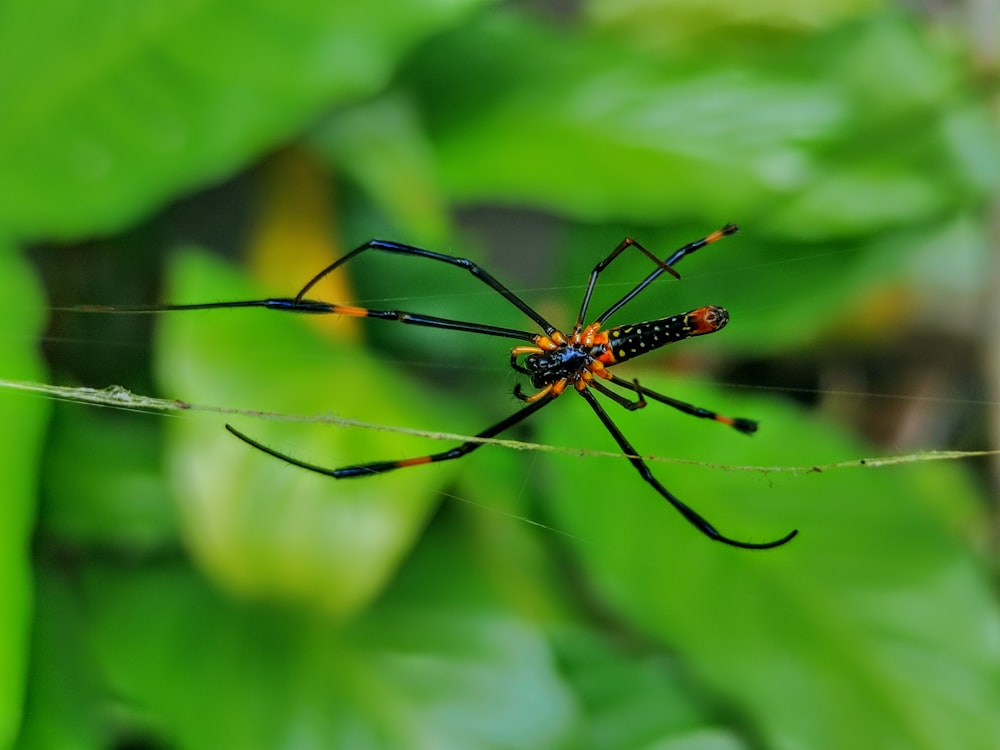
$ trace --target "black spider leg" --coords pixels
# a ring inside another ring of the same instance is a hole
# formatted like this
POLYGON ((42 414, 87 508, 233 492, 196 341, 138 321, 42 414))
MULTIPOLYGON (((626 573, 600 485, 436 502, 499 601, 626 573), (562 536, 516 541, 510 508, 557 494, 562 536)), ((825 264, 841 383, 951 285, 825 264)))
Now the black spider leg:
MULTIPOLYGON (((643 291, 666 271, 671 271, 676 276, 671 267, 688 255, 692 254, 703 247, 738 231, 738 226, 734 224, 728 224, 720 229, 700 239, 690 243, 676 250, 662 262, 658 262, 658 267, 632 289, 596 318, 593 322, 603 324, 608 318, 619 310, 643 291)), ((585 317, 590 298, 590 293, 596 281, 595 274, 604 269, 614 258, 615 253, 603 262, 603 268, 600 263, 591 276, 591 281, 584 299, 579 316, 581 320, 585 317)))
MULTIPOLYGON (((458 459, 486 444, 478 441, 467 441, 446 451, 405 459, 390 461, 379 461, 331 469, 300 460, 269 447, 246 435, 227 423, 225 428, 240 440, 261 451, 294 466, 337 479, 375 475, 402 468, 436 462, 458 459)), ((506 418, 478 433, 475 438, 491 438, 526 419, 555 399, 547 398, 529 404, 506 418)))
POLYGON ((670 267, 669 263, 659 260, 659 258, 637 241, 630 237, 625 237, 612 252, 595 266, 591 272, 574 328, 574 333, 578 333, 584 327, 584 319, 600 274, 607 268, 629 247, 634 247, 651 259, 659 266, 657 273, 667 272, 679 279, 679 274, 670 267))
POLYGON ((643 479, 651 486, 701 532, 712 539, 734 547, 750 549, 765 549, 780 546, 791 540, 798 532, 794 530, 782 538, 770 542, 762 543, 741 542, 727 537, 718 532, 708 521, 671 493, 658 481, 627 439, 588 388, 577 391, 588 403, 643 479))
POLYGON ((393 321, 412 325, 465 332, 534 342, 538 334, 526 331, 476 322, 458 320, 399 310, 364 308, 304 299, 275 298, 262 301, 264 307, 302 313, 324 314, 339 314, 393 321))
POLYGON ((480 266, 467 259, 451 256, 395 242, 382 240, 370 240, 328 266, 317 274, 292 298, 272 298, 257 300, 167 305, 129 306, 81 305, 73 309, 79 312, 113 312, 150 313, 172 311, 257 307, 292 312, 314 314, 339 314, 397 321, 403 323, 535 342, 537 334, 520 330, 467 321, 461 321, 406 311, 373 309, 306 299, 305 295, 315 284, 345 263, 369 249, 430 259, 463 268, 500 295, 537 324, 549 335, 558 330, 540 314, 480 266))
POLYGON ((373 239, 363 244, 316 274, 298 293, 293 300, 297 303, 302 302, 305 295, 315 284, 342 265, 368 250, 376 250, 403 255, 415 256, 449 264, 466 270, 499 294, 542 328, 548 336, 556 332, 557 328, 479 265, 467 259, 435 252, 392 241, 373 239))
POLYGON ((81 305, 72 308, 75 312, 94 313, 150 313, 197 310, 244 308, 257 307, 288 312, 308 314, 336 314, 396 321, 402 323, 434 328, 469 332, 473 333, 534 342, 537 334, 525 331, 475 322, 457 320, 399 310, 384 310, 344 305, 315 300, 294 298, 269 298, 257 300, 243 300, 222 302, 136 306, 81 305))
POLYGON ((647 403, 644 398, 644 389, 639 384, 637 379, 633 380, 632 384, 619 378, 615 378, 610 382, 615 382, 615 384, 633 391, 637 394, 637 399, 633 401, 607 387, 601 382, 595 379, 589 382, 589 386, 594 388, 631 412, 645 407, 647 403))
MULTIPOLYGON (((759 425, 756 421, 739 417, 729 417, 718 413, 671 397, 657 392, 640 385, 637 380, 629 382, 612 374, 608 381, 624 389, 629 389, 638 393, 643 405, 645 404, 641 397, 648 397, 689 415, 701 418, 710 419, 728 425, 745 434, 751 434, 757 431, 759 425)), ((633 406, 627 408, 640 408, 630 401, 633 406)))

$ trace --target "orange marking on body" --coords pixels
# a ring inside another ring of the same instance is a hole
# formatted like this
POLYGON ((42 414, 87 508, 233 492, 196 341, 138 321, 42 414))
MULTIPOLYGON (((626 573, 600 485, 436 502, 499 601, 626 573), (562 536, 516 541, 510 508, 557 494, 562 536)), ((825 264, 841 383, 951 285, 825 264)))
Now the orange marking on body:
POLYGON ((397 465, 401 468, 404 467, 414 466, 432 462, 431 456, 422 456, 420 457, 412 458, 399 461, 397 465))
POLYGON ((563 379, 558 381, 550 386, 550 391, 553 398, 558 396, 562 394, 566 387, 568 382, 566 379, 563 379))
POLYGON ((608 380, 612 379, 612 374, 608 371, 603 362, 599 360, 594 360, 588 364, 588 371, 591 375, 595 375, 608 380))
POLYGON ((605 331, 600 333, 594 337, 593 346, 603 346, 604 350, 594 358, 605 366, 613 365, 617 361, 611 347, 609 332, 605 331))
POLYGON ((367 317, 369 313, 368 309, 359 307, 339 305, 333 305, 333 311, 337 314, 359 317, 367 317))

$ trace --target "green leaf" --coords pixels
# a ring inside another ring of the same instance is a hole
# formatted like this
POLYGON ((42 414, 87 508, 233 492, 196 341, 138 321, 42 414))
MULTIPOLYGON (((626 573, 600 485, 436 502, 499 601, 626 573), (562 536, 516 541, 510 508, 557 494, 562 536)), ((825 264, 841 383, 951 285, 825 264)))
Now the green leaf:
MULTIPOLYGON (((0 503, 0 604, 0 652, 6 656, 0 661, 0 745, 10 747, 20 722, 26 668, 27 645, 32 614, 31 540, 38 489, 38 472, 49 411, 49 402, 36 396, 5 389, 0 395, 0 421, 5 427, 0 433, 0 464, 3 468, 3 497, 0 503)), ((34 345, 42 327, 43 296, 29 266, 0 241, 0 298, 4 306, 4 334, 0 341, 1 378, 16 380, 42 381, 44 369, 34 345)))
POLYGON ((809 47, 771 60, 763 69, 700 51, 658 57, 595 34, 561 34, 511 14, 493 16, 443 41, 422 58, 413 76, 426 102, 429 124, 441 160, 442 180, 456 200, 531 203, 591 221, 612 219, 643 223, 661 223, 664 217, 746 216, 764 213, 778 196, 797 190, 815 176, 817 149, 849 129, 852 102, 834 81, 819 81, 803 73, 816 65, 809 47), (452 84, 445 94, 436 83, 448 68, 452 84), (464 60, 461 70, 451 70, 454 59, 464 60))
POLYGON ((162 474, 161 415, 112 412, 78 404, 56 403, 49 445, 49 459, 43 479, 43 490, 46 498, 40 523, 46 532, 60 538, 63 543, 94 544, 135 551, 157 549, 175 542, 178 533, 176 513, 162 474))
POLYGON ((0 94, 6 113, 0 124, 0 225, 18 233, 66 236, 107 231, 122 225, 178 193, 224 176, 301 129, 332 104, 364 96, 385 85, 400 57, 430 33, 452 22, 477 4, 477 0, 445 0, 428 4, 377 0, 364 4, 297 0, 280 4, 265 0, 184 0, 167 4, 46 2, 0 5, 0 94))
POLYGON ((568 629, 559 633, 557 644, 564 670, 579 694, 584 712, 575 747, 599 750, 641 750, 645 748, 663 747, 675 750, 736 750, 747 747, 735 731, 726 728, 708 713, 705 699, 682 671, 678 662, 660 653, 636 648, 613 647, 591 633, 578 629, 568 629))
MULTIPOLYGON (((440 155, 443 182, 455 200, 530 203, 592 222, 615 220, 646 225, 704 216, 716 222, 770 214, 803 191, 818 190, 830 179, 848 189, 851 175, 877 179, 873 185, 854 180, 867 192, 832 209, 834 224, 852 223, 854 233, 900 224, 921 209, 954 210, 962 196, 950 182, 973 188, 964 160, 943 137, 953 109, 967 107, 952 58, 902 20, 873 16, 852 33, 839 28, 778 44, 731 48, 730 42, 711 35, 690 48, 672 46, 656 52, 621 44, 621 39, 592 33, 565 34, 510 13, 494 14, 439 43, 423 57, 411 76, 421 89, 431 133, 440 155), (446 73, 453 82, 445 92, 437 83, 446 73), (453 70, 453 60, 463 59, 462 70, 453 70)), ((981 160, 996 161, 997 142, 978 138, 981 160)), ((801 223, 822 218, 807 201, 801 223)))
MULTIPOLYGON (((992 747, 1000 730, 1000 653, 994 636, 1000 626, 1000 611, 991 594, 986 573, 971 555, 960 534, 986 525, 979 502, 958 467, 937 464, 808 473, 808 466, 865 456, 865 448, 841 436, 833 425, 806 419, 781 403, 729 399, 707 388, 665 386, 659 389, 703 406, 761 419, 761 432, 750 438, 651 405, 635 414, 608 407, 639 453, 731 465, 806 467, 806 475, 735 471, 651 462, 652 469, 668 488, 732 538, 761 542, 798 528, 801 535, 779 550, 742 551, 711 542, 688 525, 624 460, 564 459, 551 469, 551 510, 599 591, 633 626, 672 646, 710 688, 728 699, 772 747, 992 747)), ((584 404, 572 403, 549 408, 542 440, 562 445, 606 448, 613 444, 584 404)), ((651 377, 642 379, 647 387, 663 386, 651 377)))
POLYGON ((831 170, 790 200, 769 223, 774 232, 789 238, 830 240, 849 237, 859 232, 874 231, 893 225, 915 225, 925 218, 943 213, 950 199, 939 188, 917 174, 908 174, 897 168, 879 165, 875 168, 831 170))
POLYGON ((503 611, 465 552, 439 537, 420 552, 381 602, 346 631, 318 618, 225 601, 179 566, 149 567, 131 572, 94 566, 87 582, 93 615, 93 641, 115 694, 147 718, 151 732, 180 747, 277 747, 297 742, 319 747, 379 748, 398 747, 434 749, 557 747, 575 713, 571 698, 555 669, 553 656, 538 627, 503 611))
POLYGON ((36 608, 32 622, 31 665, 24 715, 16 745, 21 750, 45 750, 58 747, 68 750, 86 750, 101 746, 103 729, 100 712, 104 699, 98 666, 84 635, 88 625, 87 618, 81 610, 79 592, 75 587, 76 582, 56 568, 38 567, 36 571, 37 593, 36 608))
POLYGON ((682 44, 693 36, 697 43, 699 32, 736 36, 753 34, 756 27, 771 28, 788 33, 812 31, 860 16, 880 5, 879 0, 807 0, 791 3, 781 0, 763 0, 749 4, 735 4, 720 0, 634 0, 624 3, 619 0, 589 0, 584 4, 589 18, 633 43, 636 39, 646 46, 662 46, 666 44, 682 44))
POLYGON ((418 119, 415 104, 397 93, 372 102, 365 102, 352 108, 339 110, 311 134, 310 143, 321 151, 332 168, 346 173, 367 192, 369 198, 381 206, 405 235, 422 238, 421 242, 440 243, 447 239, 449 222, 444 198, 436 182, 436 172, 432 147, 418 119))

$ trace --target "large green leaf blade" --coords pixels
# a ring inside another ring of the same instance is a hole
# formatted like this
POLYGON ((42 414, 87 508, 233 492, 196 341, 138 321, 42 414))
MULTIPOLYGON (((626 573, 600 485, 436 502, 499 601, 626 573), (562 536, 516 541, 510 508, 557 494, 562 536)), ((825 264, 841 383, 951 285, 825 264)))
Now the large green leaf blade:
MULTIPOLYGON (((672 46, 659 51, 631 47, 599 33, 568 35, 511 14, 495 14, 440 43, 422 58, 414 76, 426 100, 429 124, 442 162, 442 180, 451 194, 461 200, 529 202, 590 221, 611 219, 658 225, 666 218, 769 216, 774 210, 799 219, 814 233, 882 231, 957 208, 963 189, 982 190, 966 171, 962 156, 945 138, 952 111, 969 106, 957 90, 953 60, 903 22, 873 17, 853 36, 836 29, 802 38, 791 37, 770 48, 735 49, 711 35, 701 44, 672 46), (783 204, 805 190, 816 189, 819 202, 825 180, 837 187, 880 188, 880 200, 857 201, 837 190, 838 201, 818 216, 811 201, 785 211, 783 204), (446 93, 434 85, 456 57, 465 61, 446 93), (924 118, 920 128, 905 128, 916 117, 924 118)), ((977 159, 993 165, 999 156, 996 143, 979 138, 977 159)))
POLYGON ((274 144, 291 136, 332 104, 374 92, 388 81, 394 63, 419 40, 463 14, 477 0, 453 0, 417 4, 378 0, 361 8, 351 3, 187 0, 170 4, 57 2, 7 3, 0 7, 0 96, 6 105, 0 127, 0 224, 20 234, 68 235, 115 229, 173 195, 229 173, 274 144))
MULTIPOLYGON (((31 538, 34 525, 39 479, 38 471, 49 410, 48 402, 36 396, 5 389, 0 395, 0 419, 5 427, 0 433, 0 466, 3 478, 3 498, 0 504, 0 605, 0 650, 5 656, 0 661, 0 745, 10 746, 19 725, 24 693, 30 623, 33 618, 33 588, 31 568, 31 538)), ((42 364, 33 344, 41 330, 43 299, 36 280, 26 263, 10 252, 0 252, 0 298, 3 302, 5 323, 3 336, 0 340, 0 377, 13 380, 40 381, 44 379, 42 364)))
POLYGON ((373 748, 402 747, 432 750, 559 748, 575 715, 572 698, 557 670, 541 627, 505 610, 465 550, 439 536, 421 549, 383 599, 348 629, 321 618, 227 601, 180 566, 150 566, 140 571, 122 571, 94 564, 89 571, 88 590, 93 615, 91 637, 113 692, 154 720, 159 732, 181 747, 277 747, 297 743, 318 747, 373 748))

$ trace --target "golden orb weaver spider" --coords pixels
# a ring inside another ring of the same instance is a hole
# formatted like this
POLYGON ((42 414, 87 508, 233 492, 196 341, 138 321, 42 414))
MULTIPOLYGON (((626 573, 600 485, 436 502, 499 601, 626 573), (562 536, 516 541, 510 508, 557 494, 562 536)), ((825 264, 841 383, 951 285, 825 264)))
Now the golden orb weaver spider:
MULTIPOLYGON (((645 407, 649 398, 692 416, 713 420, 747 435, 756 432, 758 423, 750 419, 729 417, 664 395, 612 374, 610 368, 679 340, 716 332, 728 323, 728 313, 723 307, 707 306, 669 317, 603 329, 604 322, 642 292, 665 272, 680 278, 672 266, 695 251, 739 230, 735 224, 730 224, 680 248, 662 260, 633 239, 627 238, 592 269, 574 326, 566 335, 479 265, 469 260, 391 241, 372 239, 317 273, 294 297, 222 302, 131 307, 83 306, 77 309, 94 312, 148 312, 257 307, 296 313, 345 315, 381 319, 413 325, 526 341, 510 351, 510 365, 514 371, 527 376, 536 391, 529 395, 517 384, 514 394, 524 405, 516 412, 476 434, 476 439, 492 438, 533 415, 569 389, 576 391, 588 404, 642 478, 703 534, 714 540, 739 548, 764 549, 784 545, 798 533, 795 529, 781 538, 761 543, 738 541, 726 536, 659 482, 594 394, 595 391, 630 411, 645 407), (305 295, 323 278, 368 250, 427 259, 465 269, 538 325, 543 334, 398 310, 382 310, 307 299, 305 295), (600 275, 631 246, 655 262, 656 268, 590 323, 584 324, 592 296, 600 275)), ((266 446, 226 423, 226 429, 248 445, 292 465, 337 479, 370 476, 406 467, 461 458, 485 444, 470 440, 445 451, 406 459, 379 461, 331 469, 292 457, 266 446)))

